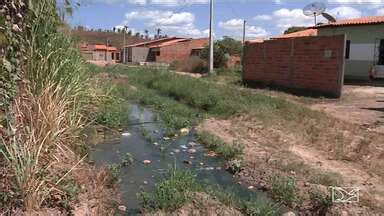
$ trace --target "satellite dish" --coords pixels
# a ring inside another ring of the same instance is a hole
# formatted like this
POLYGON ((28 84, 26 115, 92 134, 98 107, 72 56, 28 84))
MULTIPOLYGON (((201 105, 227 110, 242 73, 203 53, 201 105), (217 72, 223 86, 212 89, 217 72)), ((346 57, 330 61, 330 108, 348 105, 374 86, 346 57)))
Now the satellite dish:
POLYGON ((326 7, 324 3, 316 2, 315 3, 311 3, 304 7, 303 11, 304 15, 314 17, 315 23, 315 27, 317 23, 316 19, 317 17, 318 16, 323 14, 321 13, 324 13, 326 9, 326 7))
POLYGON ((329 23, 333 23, 337 21, 333 16, 325 12, 324 13, 323 11, 322 16, 327 19, 329 23))

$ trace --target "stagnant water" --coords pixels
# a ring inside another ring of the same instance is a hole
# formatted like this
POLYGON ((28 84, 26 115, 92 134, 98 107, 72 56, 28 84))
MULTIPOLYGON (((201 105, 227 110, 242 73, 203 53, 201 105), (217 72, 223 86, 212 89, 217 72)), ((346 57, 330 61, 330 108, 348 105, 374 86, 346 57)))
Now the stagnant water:
POLYGON ((99 144, 92 149, 90 155, 90 159, 98 166, 104 166, 121 163, 121 159, 126 153, 130 153, 135 159, 134 163, 121 169, 120 181, 119 185, 122 195, 123 204, 127 207, 129 215, 139 214, 140 204, 136 194, 143 190, 149 192, 154 190, 156 182, 160 180, 168 169, 175 166, 181 170, 189 170, 196 174, 198 180, 213 186, 219 186, 224 189, 232 192, 241 199, 248 199, 252 196, 264 196, 261 192, 251 190, 246 186, 239 185, 230 173, 224 170, 224 162, 221 158, 207 156, 207 150, 197 142, 193 132, 191 132, 187 135, 171 139, 164 138, 164 129, 160 122, 154 120, 158 117, 149 109, 133 105, 130 108, 130 123, 126 130, 122 133, 121 138, 99 144), (150 164, 144 165, 143 160, 151 160, 150 164), (196 149, 195 153, 187 152, 191 148, 196 149))

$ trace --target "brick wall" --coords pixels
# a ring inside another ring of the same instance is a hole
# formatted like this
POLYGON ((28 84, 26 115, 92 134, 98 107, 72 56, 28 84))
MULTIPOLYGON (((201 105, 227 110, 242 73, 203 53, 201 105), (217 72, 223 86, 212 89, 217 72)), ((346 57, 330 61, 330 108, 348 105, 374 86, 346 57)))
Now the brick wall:
POLYGON ((182 62, 187 61, 191 54, 192 49, 202 48, 203 47, 208 44, 208 39, 204 38, 205 39, 194 39, 189 41, 181 42, 167 46, 161 47, 160 50, 160 56, 156 56, 156 60, 157 62, 166 63, 171 63, 176 60, 182 62))
POLYGON ((344 50, 345 42, 344 35, 337 36, 315 37, 311 37, 288 39, 268 40, 261 43, 247 43, 244 55, 244 65, 243 80, 248 83, 255 82, 269 85, 271 84, 284 87, 309 91, 333 97, 340 97, 343 83, 344 71, 344 50))

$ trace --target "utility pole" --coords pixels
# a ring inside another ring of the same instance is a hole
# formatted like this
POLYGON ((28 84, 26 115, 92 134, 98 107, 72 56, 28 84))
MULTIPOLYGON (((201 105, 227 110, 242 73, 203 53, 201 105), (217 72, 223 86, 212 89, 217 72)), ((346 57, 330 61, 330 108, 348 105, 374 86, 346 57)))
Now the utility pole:
POLYGON ((214 64, 214 46, 213 29, 213 11, 214 7, 213 6, 213 1, 215 0, 210 0, 210 17, 209 34, 209 47, 210 51, 209 58, 209 74, 213 74, 214 64))
POLYGON ((244 60, 245 46, 245 42, 246 36, 245 38, 246 32, 246 20, 244 20, 243 23, 243 33, 242 48, 241 59, 242 73, 242 77, 244 73, 244 60))
POLYGON ((124 34, 123 32, 124 36, 123 47, 123 52, 122 63, 125 64, 126 62, 126 57, 127 59, 126 54, 126 32, 128 28, 128 26, 124 26, 124 34))

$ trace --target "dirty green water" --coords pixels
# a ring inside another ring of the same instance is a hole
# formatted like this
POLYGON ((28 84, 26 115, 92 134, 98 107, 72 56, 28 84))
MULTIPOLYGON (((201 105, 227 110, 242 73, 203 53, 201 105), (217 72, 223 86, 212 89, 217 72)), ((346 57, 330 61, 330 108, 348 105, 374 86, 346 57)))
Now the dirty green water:
POLYGON ((130 153, 134 157, 135 161, 132 165, 122 168, 121 171, 119 186, 122 194, 122 204, 126 206, 128 215, 135 215, 140 214, 140 204, 136 194, 142 191, 153 191, 156 183, 162 178, 164 173, 171 167, 175 166, 181 170, 189 170, 197 175, 197 179, 203 183, 214 186, 218 186, 233 193, 240 199, 247 199, 258 196, 264 196, 264 194, 256 190, 250 190, 245 186, 239 185, 237 181, 233 178, 232 174, 224 170, 224 161, 217 157, 210 157, 206 155, 207 151, 203 146, 196 142, 196 138, 193 131, 184 136, 170 139, 164 138, 164 129, 155 114, 149 109, 133 105, 130 108, 130 123, 126 130, 122 133, 120 138, 102 143, 95 146, 90 153, 90 160, 94 162, 96 166, 104 166, 121 163, 121 159, 126 153, 130 153), (142 162, 145 160, 151 160, 150 164, 146 165, 142 162), (189 153, 190 148, 197 151, 194 153, 189 153))

